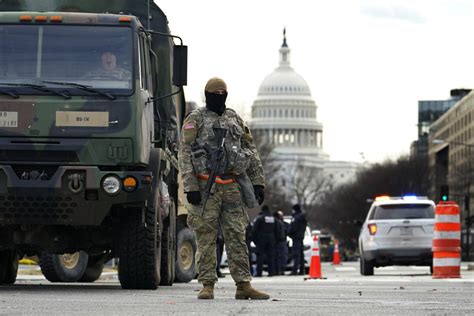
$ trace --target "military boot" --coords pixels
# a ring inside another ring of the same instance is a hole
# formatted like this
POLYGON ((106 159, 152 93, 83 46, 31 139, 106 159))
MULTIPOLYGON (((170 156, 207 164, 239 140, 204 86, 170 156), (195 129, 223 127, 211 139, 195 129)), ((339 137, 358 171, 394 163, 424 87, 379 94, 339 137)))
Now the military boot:
POLYGON ((271 298, 268 294, 261 292, 255 289, 251 286, 250 282, 239 282, 241 283, 237 283, 237 288, 235 296, 236 299, 240 299, 265 300, 271 298))
POLYGON ((213 283, 209 283, 207 284, 203 284, 203 289, 199 292, 198 297, 198 299, 214 299, 214 285, 213 283))

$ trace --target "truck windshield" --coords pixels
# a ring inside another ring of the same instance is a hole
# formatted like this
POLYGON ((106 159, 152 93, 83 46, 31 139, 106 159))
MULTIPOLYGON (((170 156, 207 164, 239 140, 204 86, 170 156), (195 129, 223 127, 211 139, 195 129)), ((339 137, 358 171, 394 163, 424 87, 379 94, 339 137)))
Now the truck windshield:
POLYGON ((428 204, 392 204, 388 205, 383 205, 377 206, 372 214, 372 219, 378 220, 393 219, 423 219, 434 218, 434 209, 432 205, 428 204))
MULTIPOLYGON (((0 82, 20 85, 14 90, 22 94, 38 94, 37 90, 29 89, 21 84, 36 84, 45 85, 44 81, 74 83, 116 93, 130 93, 132 88, 133 67, 132 48, 132 30, 128 27, 53 25, 0 25, 0 82)), ((51 84, 46 84, 53 89, 69 90, 74 94, 91 94, 82 89, 51 84)))

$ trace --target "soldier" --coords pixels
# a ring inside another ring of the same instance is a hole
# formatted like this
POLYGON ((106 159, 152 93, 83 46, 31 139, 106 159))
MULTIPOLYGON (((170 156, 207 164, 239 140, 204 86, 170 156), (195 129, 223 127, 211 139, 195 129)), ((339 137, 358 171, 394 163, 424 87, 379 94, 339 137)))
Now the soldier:
POLYGON ((95 70, 85 75, 86 78, 93 78, 112 79, 116 79, 131 80, 131 72, 122 68, 117 66, 117 58, 115 54, 111 52, 107 51, 101 55, 101 68, 95 70))
POLYGON ((210 78, 205 87, 206 107, 195 109, 185 120, 183 124, 178 160, 188 204, 188 224, 195 231, 197 240, 197 249, 196 258, 198 274, 198 281, 203 284, 203 288, 198 295, 198 299, 214 299, 214 284, 217 280, 216 273, 216 240, 218 225, 221 225, 228 257, 228 261, 231 275, 237 286, 235 299, 269 299, 268 295, 253 288, 250 284, 251 279, 248 256, 248 251, 245 241, 245 231, 249 221, 248 215, 244 208, 237 177, 244 175, 250 179, 256 199, 261 204, 264 199, 264 180, 263 169, 250 131, 236 112, 226 107, 227 87, 224 81, 219 78, 210 78), (204 189, 209 178, 210 166, 207 152, 218 147, 215 135, 216 128, 225 129, 227 133, 225 139, 225 156, 226 169, 224 174, 219 174, 212 186, 212 193, 209 197, 204 208, 204 189))

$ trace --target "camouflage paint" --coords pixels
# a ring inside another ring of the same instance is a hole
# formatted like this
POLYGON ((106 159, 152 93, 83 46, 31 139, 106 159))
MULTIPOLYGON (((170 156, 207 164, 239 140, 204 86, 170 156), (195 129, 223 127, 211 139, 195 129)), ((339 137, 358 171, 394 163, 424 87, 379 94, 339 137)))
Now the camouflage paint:
MULTIPOLYGON (((145 102, 152 96, 139 88, 139 80, 135 78, 135 89, 133 94, 129 96, 118 95, 114 101, 101 96, 73 96, 68 100, 56 95, 52 96, 39 93, 35 95, 21 95, 19 99, 13 99, 8 96, 0 95, 0 112, 18 112, 18 127, 0 127, 0 224, 53 224, 78 225, 100 225, 114 205, 144 205, 151 194, 151 185, 142 181, 143 176, 153 174, 144 168, 148 163, 150 148, 154 147, 152 142, 154 138, 153 102, 145 102), (90 127, 58 126, 57 113, 70 111, 83 112, 106 112, 110 123, 108 127, 90 127), (121 190, 117 195, 109 196, 100 188, 102 179, 108 174, 114 174, 122 178, 133 175, 140 185, 134 192, 128 193, 121 190), (68 177, 75 173, 84 176, 84 186, 80 192, 74 194, 68 188, 68 177), (22 179, 18 168, 26 168, 28 172, 48 173, 48 179, 22 179), (133 167, 141 166, 142 171, 127 171, 133 167)), ((63 18, 61 25, 74 24, 86 24, 114 25, 118 27, 133 27, 134 50, 137 46, 138 30, 141 26, 140 22, 134 18, 125 26, 118 23, 119 15, 79 13, 60 13, 63 18)), ((44 15, 48 17, 59 14, 56 12, 0 12, 0 23, 19 23, 19 15, 44 15)), ((13 1, 0 2, 1 9, 13 1)), ((135 68, 139 67, 135 50, 135 68)))

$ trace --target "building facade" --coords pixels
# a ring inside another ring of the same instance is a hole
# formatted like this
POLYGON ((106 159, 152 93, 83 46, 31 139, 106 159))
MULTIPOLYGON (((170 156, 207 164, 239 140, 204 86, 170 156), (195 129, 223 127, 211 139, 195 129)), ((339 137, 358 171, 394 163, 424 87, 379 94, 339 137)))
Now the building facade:
MULTIPOLYGON (((447 185, 449 189, 449 199, 457 202, 461 209, 461 216, 463 224, 464 235, 463 242, 464 248, 466 248, 466 232, 470 230, 470 225, 465 225, 474 221, 472 206, 474 198, 474 91, 472 91, 458 102, 432 124, 429 129, 428 156, 430 169, 434 177, 432 188, 433 196, 440 200, 440 188, 447 185), (470 222, 465 220, 470 217, 470 222)), ((472 241, 468 243, 472 255, 473 250, 472 241)))
POLYGON ((434 122, 457 103, 461 99, 471 91, 467 89, 454 89, 450 91, 450 99, 444 100, 422 100, 418 101, 418 139, 412 143, 411 150, 411 155, 426 156, 428 153, 428 138, 430 126, 434 122))

